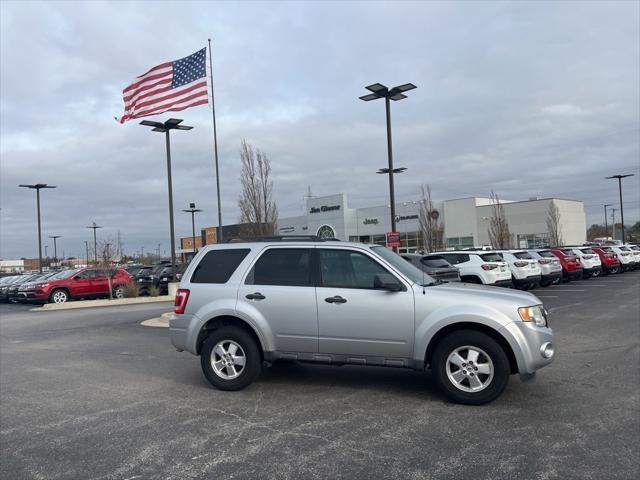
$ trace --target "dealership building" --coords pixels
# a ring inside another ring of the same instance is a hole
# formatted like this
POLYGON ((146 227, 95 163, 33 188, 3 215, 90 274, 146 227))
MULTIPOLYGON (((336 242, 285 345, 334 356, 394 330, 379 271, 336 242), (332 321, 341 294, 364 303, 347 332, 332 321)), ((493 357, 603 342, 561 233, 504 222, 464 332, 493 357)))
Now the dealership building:
MULTIPOLYGON (((345 193, 326 196, 306 198, 305 215, 278 219, 279 235, 315 235, 327 238, 334 237, 340 239, 360 242, 384 244, 387 232, 391 230, 390 207, 386 205, 361 208, 350 208, 345 193)), ((547 246, 550 241, 546 222, 550 205, 555 204, 560 215, 560 231, 564 243, 568 245, 581 244, 586 241, 586 218, 583 202, 554 198, 537 198, 524 201, 501 201, 512 238, 512 248, 531 248, 547 246)), ((493 207, 491 198, 471 197, 433 202, 438 220, 444 226, 444 243, 448 249, 490 245, 488 229, 493 207)), ((396 204, 396 230, 400 232, 401 252, 410 252, 421 248, 423 244, 419 219, 421 200, 396 204)))
MULTIPOLYGON (((386 205, 358 208, 349 207, 345 193, 306 198, 304 215, 278 219, 278 235, 308 235, 367 243, 386 244, 386 233, 391 231, 390 207, 386 205)), ((547 223, 548 212, 552 202, 556 206, 560 215, 559 220, 561 237, 565 245, 578 245, 586 242, 586 217, 583 203, 579 201, 554 198, 537 198, 524 201, 510 201, 500 200, 512 237, 512 248, 532 248, 549 246, 547 223)), ((445 249, 459 249, 477 246, 490 245, 488 230, 493 207, 491 198, 470 197, 434 202, 434 214, 443 227, 445 249)), ((419 219, 421 201, 396 203, 396 228, 400 235, 400 253, 411 252, 422 249, 423 243, 419 219)), ((201 236, 181 238, 178 252, 185 260, 192 256, 193 250, 207 244, 216 243, 216 227, 201 228, 201 236)), ((224 239, 240 236, 241 225, 222 226, 224 239)))

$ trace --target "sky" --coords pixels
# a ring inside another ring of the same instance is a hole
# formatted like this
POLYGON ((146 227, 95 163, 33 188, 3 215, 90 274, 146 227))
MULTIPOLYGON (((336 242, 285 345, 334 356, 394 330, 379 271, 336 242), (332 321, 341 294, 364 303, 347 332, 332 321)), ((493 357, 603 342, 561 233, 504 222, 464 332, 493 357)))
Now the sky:
MULTIPOLYGON (((418 86, 403 101, 392 103, 394 163, 409 170, 396 178, 397 202, 418 200, 421 184, 430 184, 434 200, 488 195, 492 190, 508 201, 553 196, 584 201, 588 224, 603 223, 603 203, 618 203, 617 183, 604 176, 632 173, 636 176, 624 180, 625 223, 640 221, 640 3, 635 1, 479 2, 152 2, 58 2, 2 1, 0 5, 0 258, 37 257, 35 193, 17 184, 48 183, 58 188, 42 192, 43 237, 52 255, 51 235, 59 235, 58 256, 84 256, 84 240, 91 240, 91 221, 103 226, 98 236, 113 239, 120 232, 126 253, 170 249, 164 138, 133 121, 120 125, 113 119, 124 111, 121 90, 152 66, 192 54, 212 38, 223 218, 225 225, 239 220, 241 139, 266 152, 272 163, 275 197, 281 218, 303 214, 303 198, 309 185, 315 196, 346 192, 351 207, 388 204, 387 180, 374 172, 387 164, 383 101, 361 102, 365 86, 377 82, 390 86, 411 82, 418 86)), ((194 201, 203 211, 196 218, 198 227, 217 225, 211 108, 203 106, 150 119, 182 118, 195 129, 172 135, 173 183, 177 237, 191 235, 190 215, 180 211, 194 201)))

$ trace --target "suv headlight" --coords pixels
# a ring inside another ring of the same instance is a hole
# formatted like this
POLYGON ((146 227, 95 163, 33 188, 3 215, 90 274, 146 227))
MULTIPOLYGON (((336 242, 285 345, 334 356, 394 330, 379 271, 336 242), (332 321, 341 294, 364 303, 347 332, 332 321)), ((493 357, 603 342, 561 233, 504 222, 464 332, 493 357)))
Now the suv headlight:
POLYGON ((519 317, 525 322, 534 322, 538 326, 545 327, 547 326, 546 313, 541 305, 535 305, 537 306, 526 307, 522 307, 518 309, 519 317))

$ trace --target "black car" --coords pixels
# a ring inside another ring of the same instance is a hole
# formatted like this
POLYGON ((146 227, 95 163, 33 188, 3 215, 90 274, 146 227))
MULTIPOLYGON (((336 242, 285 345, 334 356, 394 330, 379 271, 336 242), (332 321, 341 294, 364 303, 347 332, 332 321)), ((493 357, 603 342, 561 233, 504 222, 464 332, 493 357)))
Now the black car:
POLYGON ((7 276, 0 279, 0 302, 4 303, 8 302, 8 293, 12 283, 20 280, 24 275, 14 275, 12 276, 7 276))
POLYGON ((18 288, 25 283, 35 280, 43 275, 39 273, 35 274, 31 274, 23 275, 9 284, 6 289, 6 292, 3 287, 2 300, 7 303, 17 301, 18 295, 18 288))
POLYGON ((135 276, 135 280, 139 288, 140 294, 144 295, 148 294, 151 287, 160 288, 160 276, 163 269, 167 267, 166 263, 162 262, 148 267, 143 267, 135 276))
MULTIPOLYGON (((160 276, 159 287, 161 295, 168 295, 168 284, 172 275, 172 270, 171 265, 167 266, 161 271, 160 276)), ((188 265, 187 263, 183 264, 176 265, 176 281, 180 281, 188 265)))
POLYGON ((423 271, 435 280, 440 280, 446 282, 460 282, 460 277, 459 270, 441 256, 437 255, 404 254, 403 254, 401 256, 415 266, 423 271))

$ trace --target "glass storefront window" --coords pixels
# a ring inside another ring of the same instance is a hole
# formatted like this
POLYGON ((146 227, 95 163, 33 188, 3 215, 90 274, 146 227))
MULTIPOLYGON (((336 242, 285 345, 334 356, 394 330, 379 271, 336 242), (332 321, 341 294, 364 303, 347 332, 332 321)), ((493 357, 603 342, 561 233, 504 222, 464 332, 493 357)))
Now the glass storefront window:
POLYGON ((467 236, 465 237, 457 237, 447 238, 447 246, 448 248, 457 250, 474 246, 473 236, 467 236))

